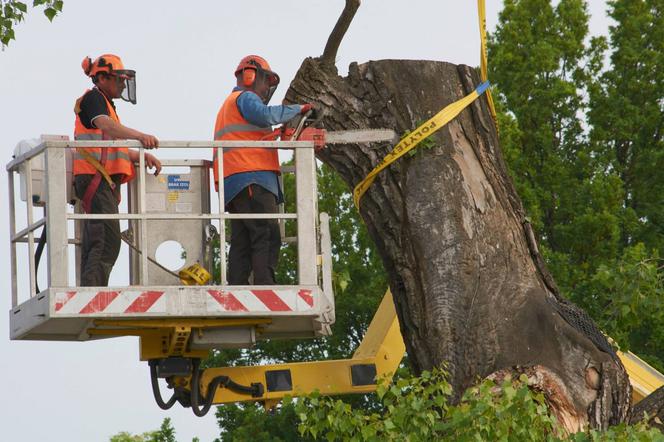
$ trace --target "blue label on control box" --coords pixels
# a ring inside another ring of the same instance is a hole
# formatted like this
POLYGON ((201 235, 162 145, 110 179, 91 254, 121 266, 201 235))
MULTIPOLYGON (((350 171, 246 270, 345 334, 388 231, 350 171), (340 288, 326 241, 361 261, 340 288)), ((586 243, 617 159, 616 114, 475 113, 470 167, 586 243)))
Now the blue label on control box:
POLYGON ((189 190, 190 184, 189 180, 182 179, 180 175, 168 175, 168 180, 167 182, 168 190, 174 190, 178 191, 189 190))

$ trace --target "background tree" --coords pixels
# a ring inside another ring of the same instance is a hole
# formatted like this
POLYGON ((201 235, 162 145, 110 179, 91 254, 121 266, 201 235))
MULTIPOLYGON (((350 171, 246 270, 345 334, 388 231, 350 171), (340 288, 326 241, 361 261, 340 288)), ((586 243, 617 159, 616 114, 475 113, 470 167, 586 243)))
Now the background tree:
MULTIPOLYGON (((11 40, 15 40, 15 26, 23 20, 28 10, 28 6, 26 2, 14 0, 0 0, 0 43, 3 47, 9 44, 11 40)), ((33 0, 32 7, 44 6, 44 14, 51 22, 56 15, 62 11, 64 0, 33 0)))
MULTIPOLYGON (((140 435, 132 435, 127 432, 121 432, 111 437, 109 442, 177 442, 175 429, 172 425, 170 418, 166 417, 162 422, 159 430, 144 433, 140 435)), ((194 438, 191 442, 198 442, 198 438, 194 438)))
POLYGON ((618 24, 610 28, 610 39, 596 38, 588 40, 587 31, 588 14, 585 3, 577 0, 562 1, 554 8, 548 0, 507 1, 490 44, 491 76, 501 92, 501 140, 515 184, 538 234, 538 239, 550 269, 562 292, 585 309, 625 350, 632 349, 660 370, 664 369, 662 286, 659 252, 663 238, 655 220, 663 206, 656 190, 664 177, 654 169, 658 163, 652 159, 661 154, 661 108, 662 99, 661 56, 652 49, 663 45, 661 30, 662 2, 618 1, 609 3, 609 13, 618 24), (660 204, 636 203, 634 199, 660 200, 660 204), (612 52, 610 66, 603 66, 607 49, 612 52), (629 159, 631 166, 622 165, 618 158, 629 159), (640 214, 632 207, 643 207, 640 214), (630 151, 618 155, 620 148, 630 151))

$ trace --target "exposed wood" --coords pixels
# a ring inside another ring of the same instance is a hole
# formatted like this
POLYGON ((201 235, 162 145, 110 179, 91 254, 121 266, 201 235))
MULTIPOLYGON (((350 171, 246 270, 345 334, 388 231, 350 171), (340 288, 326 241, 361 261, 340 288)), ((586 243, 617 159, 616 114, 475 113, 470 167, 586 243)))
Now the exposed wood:
POLYGON ((560 436, 566 436, 586 429, 588 425, 588 417, 585 410, 578 410, 575 406, 563 380, 553 372, 542 366, 535 366, 531 367, 516 367, 499 371, 487 377, 500 385, 506 379, 518 379, 523 375, 527 376, 529 389, 542 393, 550 410, 560 424, 565 434, 560 436))

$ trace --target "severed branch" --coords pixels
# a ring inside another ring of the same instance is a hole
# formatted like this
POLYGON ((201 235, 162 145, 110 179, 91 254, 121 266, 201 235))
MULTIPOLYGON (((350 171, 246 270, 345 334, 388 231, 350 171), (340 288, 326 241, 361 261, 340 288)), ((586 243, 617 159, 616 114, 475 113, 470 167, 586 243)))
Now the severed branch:
POLYGON ((322 64, 334 65, 338 49, 343 38, 349 27, 356 12, 360 5, 360 0, 346 0, 345 6, 327 41, 321 60, 322 64))
POLYGON ((662 386, 634 406, 631 417, 630 423, 634 424, 639 421, 644 420, 646 415, 647 415, 649 421, 648 424, 653 427, 657 428, 664 434, 664 386, 662 386))

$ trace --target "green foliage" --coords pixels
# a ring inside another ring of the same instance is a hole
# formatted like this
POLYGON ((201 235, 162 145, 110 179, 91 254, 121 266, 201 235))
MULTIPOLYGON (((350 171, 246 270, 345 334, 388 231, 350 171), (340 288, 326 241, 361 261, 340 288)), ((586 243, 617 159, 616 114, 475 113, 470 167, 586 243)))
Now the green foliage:
POLYGON ((413 442, 439 440, 460 441, 526 441, 551 441, 562 440, 585 441, 662 441, 664 437, 656 430, 648 429, 643 423, 635 426, 620 425, 603 432, 578 433, 568 438, 561 439, 562 431, 554 417, 550 415, 543 395, 532 391, 528 386, 528 379, 524 374, 517 380, 507 380, 498 385, 488 379, 467 390, 459 403, 454 404, 449 400, 452 389, 443 372, 438 370, 431 373, 424 372, 421 377, 403 378, 392 384, 381 382, 377 392, 380 407, 377 411, 354 408, 343 401, 314 394, 295 403, 295 410, 300 420, 299 429, 301 436, 328 441, 408 441, 413 442))
MULTIPOLYGON (((166 417, 162 422, 159 430, 144 433, 140 435, 132 435, 127 432, 121 432, 111 437, 109 442, 177 442, 175 435, 175 430, 172 425, 170 418, 166 417)), ((194 438, 191 442, 197 442, 199 438, 194 438)))
POLYGON ((312 439, 300 437, 297 427, 297 418, 293 403, 281 405, 276 411, 266 412, 262 406, 257 404, 247 404, 229 405, 218 407, 216 415, 220 428, 224 429, 221 435, 215 442, 249 441, 256 442, 289 442, 306 441, 312 439))
POLYGON ((622 348, 631 350, 660 370, 664 372, 664 346, 664 329, 661 325, 664 321, 664 263, 658 256, 657 251, 648 251, 643 243, 625 249, 622 256, 615 263, 600 265, 596 272, 578 290, 578 302, 622 348))
POLYGON ((166 417, 163 421, 160 427, 159 431, 153 433, 153 437, 146 442, 177 442, 175 436, 175 430, 172 425, 170 418, 166 417))
POLYGON ((441 370, 432 373, 424 372, 420 378, 401 379, 393 384, 381 383, 377 392, 381 407, 378 411, 370 412, 354 408, 340 400, 313 395, 296 403, 296 410, 301 421, 299 428, 301 434, 330 441, 364 441, 405 440, 409 441, 450 440, 499 440, 503 437, 513 437, 508 440, 536 440, 543 435, 551 433, 555 427, 555 420, 549 416, 541 395, 533 395, 527 387, 519 382, 513 385, 508 382, 498 389, 492 381, 486 381, 468 390, 458 405, 450 404, 449 399, 452 389, 441 370))
MULTIPOLYGON (((15 39, 15 35, 14 26, 23 21, 28 10, 27 3, 14 0, 2 0, 0 3, 0 43, 4 46, 8 45, 10 41, 15 39)), ((33 7, 44 6, 44 14, 51 22, 58 13, 62 12, 63 0, 33 0, 33 7)))
POLYGON ((660 0, 614 0, 609 2, 609 15, 617 24, 610 28, 610 51, 611 67, 597 77, 590 91, 590 104, 589 121, 592 126, 591 137, 593 148, 605 158, 606 167, 619 175, 624 185, 623 204, 631 213, 632 219, 626 220, 621 241, 625 247, 642 241, 650 248, 656 248, 661 255, 664 251, 664 207, 661 196, 664 191, 664 176, 661 172, 664 160, 664 68, 664 3, 660 0))
POLYGON ((576 442, 647 442, 651 441, 656 442, 660 442, 664 441, 664 435, 656 429, 650 428, 642 422, 635 425, 621 424, 610 427, 605 431, 590 430, 586 432, 572 435, 567 439, 576 442))
POLYGON ((109 440, 109 442, 147 442, 151 437, 151 433, 147 432, 140 435, 132 435, 127 432, 121 432, 112 436, 109 440))
POLYGON ((660 172, 663 166, 664 88, 664 3, 660 0, 614 0, 609 2, 609 14, 616 22, 607 38, 588 38, 588 16, 586 2, 581 0, 506 0, 496 31, 490 38, 490 79, 496 84, 501 143, 516 188, 539 237, 541 250, 558 285, 564 294, 583 307, 623 349, 631 349, 657 367, 664 368, 664 332, 661 271, 657 263, 664 250, 664 175, 660 172), (605 65, 607 50, 611 53, 611 64, 605 65))
MULTIPOLYGON (((418 152, 422 152, 435 146, 436 144, 433 138, 429 137, 420 140, 415 149, 409 151, 407 154, 408 157, 414 157, 418 152)), ((419 120, 415 122, 415 128, 412 130, 406 130, 400 138, 399 143, 406 138, 417 128, 423 124, 428 120, 419 120)), ((434 134, 431 131, 428 135, 434 134)))

